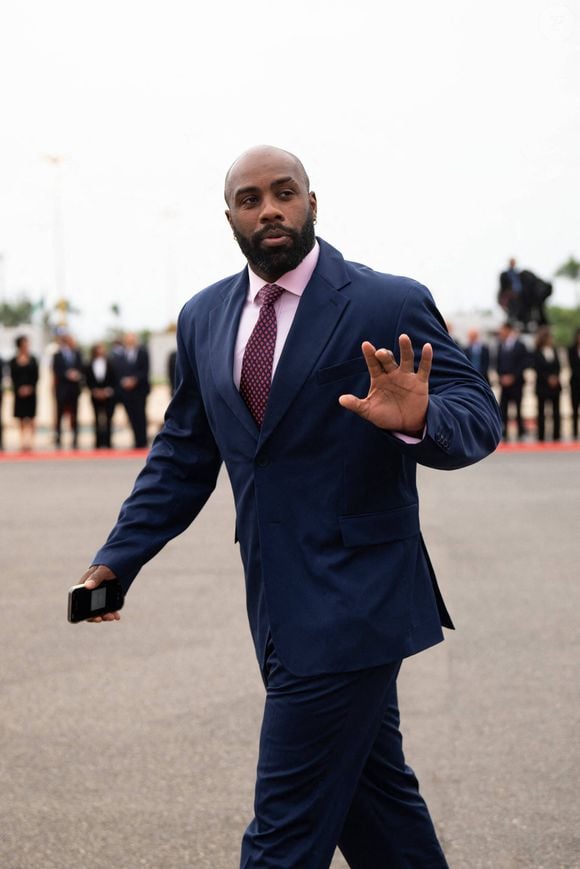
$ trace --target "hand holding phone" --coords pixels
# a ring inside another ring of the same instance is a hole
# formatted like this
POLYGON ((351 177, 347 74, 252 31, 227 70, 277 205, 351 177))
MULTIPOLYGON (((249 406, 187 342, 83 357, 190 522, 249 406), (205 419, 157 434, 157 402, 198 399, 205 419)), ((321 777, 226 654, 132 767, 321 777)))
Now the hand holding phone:
POLYGON ((115 621, 120 619, 120 611, 124 602, 124 593, 118 578, 106 565, 94 565, 82 576, 80 584, 69 589, 68 618, 69 622, 91 621, 89 622, 115 621))

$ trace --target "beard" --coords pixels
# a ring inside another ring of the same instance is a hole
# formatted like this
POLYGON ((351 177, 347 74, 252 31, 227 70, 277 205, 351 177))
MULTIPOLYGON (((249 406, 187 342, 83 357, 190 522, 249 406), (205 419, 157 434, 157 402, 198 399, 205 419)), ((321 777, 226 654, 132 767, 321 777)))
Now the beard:
POLYGON ((315 242, 314 215, 310 207, 308 215, 300 231, 293 230, 281 224, 273 223, 264 227, 249 237, 244 236, 234 228, 233 232, 242 252, 255 272, 264 274, 269 281, 275 281, 284 274, 296 268, 313 248, 315 242), (267 233, 278 229, 290 238, 291 244, 283 249, 266 249, 260 246, 267 233))

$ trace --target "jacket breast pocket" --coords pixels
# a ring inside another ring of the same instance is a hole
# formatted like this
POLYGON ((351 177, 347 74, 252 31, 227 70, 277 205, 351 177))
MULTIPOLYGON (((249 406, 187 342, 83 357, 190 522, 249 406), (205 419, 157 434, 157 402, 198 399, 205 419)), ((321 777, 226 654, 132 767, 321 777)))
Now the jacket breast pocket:
POLYGON ((316 381, 321 385, 339 380, 354 375, 360 374, 368 371, 367 365, 363 356, 359 356, 338 364, 320 369, 316 373, 316 381))
POLYGON ((377 544, 384 544, 406 539, 418 535, 420 530, 418 508, 418 503, 413 503, 406 506, 382 512, 338 517, 343 544, 347 547, 359 547, 377 544))

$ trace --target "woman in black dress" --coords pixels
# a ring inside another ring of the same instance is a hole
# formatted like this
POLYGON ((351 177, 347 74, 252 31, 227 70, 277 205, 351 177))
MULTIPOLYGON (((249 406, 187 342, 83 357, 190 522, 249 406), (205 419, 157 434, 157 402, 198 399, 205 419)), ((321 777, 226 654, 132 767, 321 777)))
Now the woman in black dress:
POLYGON ((39 373, 37 360, 29 351, 29 339, 25 336, 19 336, 16 340, 17 351, 15 357, 11 360, 10 369, 14 395, 14 417, 20 420, 20 438, 22 451, 30 451, 33 446, 35 428, 36 406, 36 389, 39 373))
POLYGON ((573 436, 576 440, 578 437, 579 412, 580 406, 580 328, 576 330, 573 343, 568 349, 568 356, 570 368, 570 387, 572 410, 572 426, 573 436))

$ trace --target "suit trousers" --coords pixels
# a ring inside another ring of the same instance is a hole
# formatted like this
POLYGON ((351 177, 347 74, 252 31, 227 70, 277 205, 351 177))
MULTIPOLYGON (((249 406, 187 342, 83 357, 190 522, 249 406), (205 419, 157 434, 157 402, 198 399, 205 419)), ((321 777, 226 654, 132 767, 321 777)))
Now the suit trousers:
POLYGON ((518 435, 520 438, 524 436, 525 430, 521 409, 522 399, 522 389, 515 389, 505 388, 501 390, 500 401, 500 407, 503 423, 503 435, 504 439, 508 437, 509 414, 509 406, 513 403, 515 407, 518 435))
POLYGON ((247 829, 242 844, 240 869, 328 869, 337 845, 352 869, 444 869, 447 865, 413 771, 405 763, 399 724, 396 683, 400 662, 355 672, 306 677, 295 676, 284 668, 270 642, 264 672, 267 693, 260 742, 255 799, 255 817, 247 829))
POLYGON ((138 390, 133 391, 124 391, 122 394, 122 400, 133 434, 135 448, 142 448, 147 446, 147 427, 146 406, 147 396, 138 390))
POLYGON ((76 448, 78 444, 78 403, 79 399, 78 395, 74 395, 70 396, 57 394, 56 401, 55 441, 57 446, 61 446, 62 434, 62 423, 64 416, 69 415, 70 427, 72 435, 72 445, 76 448))
POLYGON ((111 448, 112 419, 114 410, 114 404, 112 399, 98 400, 93 398, 92 402, 94 414, 95 442, 95 448, 111 448))
POLYGON ((560 393, 547 397, 541 396, 537 396, 537 405, 538 409, 537 420, 537 435, 539 441, 545 441, 545 408, 546 404, 550 404, 552 408, 552 440, 556 441, 560 439, 560 393))

